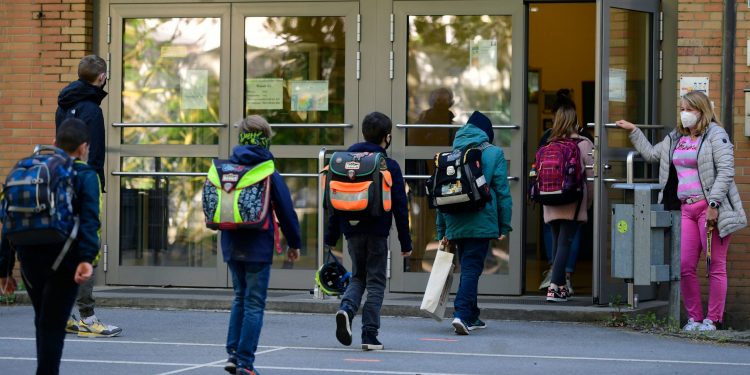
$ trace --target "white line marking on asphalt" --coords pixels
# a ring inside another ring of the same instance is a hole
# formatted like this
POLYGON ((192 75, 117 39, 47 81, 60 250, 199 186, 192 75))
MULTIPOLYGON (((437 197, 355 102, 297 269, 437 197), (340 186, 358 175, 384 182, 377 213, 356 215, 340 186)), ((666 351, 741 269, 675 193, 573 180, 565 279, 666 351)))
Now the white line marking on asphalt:
POLYGON ((343 369, 321 368, 304 368, 289 367, 267 366, 254 366, 259 369, 278 370, 305 371, 323 373, 359 373, 374 374, 397 375, 413 375, 417 374, 422 375, 469 375, 471 374, 453 373, 438 373, 420 372, 422 371, 414 372, 391 371, 383 370, 365 370, 343 369))
MULTIPOLYGON (((378 353, 413 354, 447 356, 472 357, 503 358, 530 359, 562 360, 573 361, 591 361, 614 362, 680 364, 705 365, 716 365, 750 367, 750 362, 728 362, 681 360, 653 359, 619 358, 605 357, 548 356, 542 355, 507 354, 477 353, 443 352, 435 351, 382 350, 378 353)), ((65 342, 75 342, 103 344, 104 343, 113 344, 159 345, 224 347, 224 344, 213 344, 169 342, 134 341, 114 340, 66 339, 65 342)), ((280 348, 291 350, 324 351, 335 351, 361 352, 361 350, 352 348, 297 347, 291 346, 279 347, 277 346, 259 346, 259 348, 270 348, 274 351, 280 348)), ((6 337, 0 337, 1 340, 34 341, 36 338, 6 337)), ((110 362, 113 363, 119 363, 116 361, 100 361, 104 363, 110 362)), ((189 365, 184 363, 179 365, 189 365)), ((6 357, 0 357, 1 360, 6 357)))
POLYGON ((288 348, 286 347, 277 347, 270 349, 256 352, 255 355, 264 354, 281 350, 284 350, 288 348))
POLYGON ((158 374, 156 375, 168 375, 175 374, 179 373, 196 369, 208 367, 212 366, 217 365, 226 361, 227 360, 218 360, 220 361, 216 361, 203 364, 196 365, 182 369, 166 372, 158 374))

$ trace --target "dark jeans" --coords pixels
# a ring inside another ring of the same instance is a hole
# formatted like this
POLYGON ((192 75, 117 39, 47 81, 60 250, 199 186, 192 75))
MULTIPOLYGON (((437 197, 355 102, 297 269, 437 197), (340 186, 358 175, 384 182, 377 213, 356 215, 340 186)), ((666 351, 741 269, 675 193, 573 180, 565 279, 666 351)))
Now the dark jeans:
POLYGON ((477 301, 478 287, 479 278, 483 271, 485 259, 489 248, 490 239, 469 238, 471 239, 459 239, 452 241, 456 244, 461 268, 460 282, 454 304, 455 311, 454 317, 459 318, 468 323, 474 322, 479 318, 480 312, 477 301))
POLYGON ((245 262, 229 260, 228 265, 232 275, 234 294, 228 329, 226 348, 229 355, 237 358, 238 366, 252 369, 263 323, 264 312, 270 275, 271 263, 245 262))
POLYGON ((39 257, 21 255, 21 268, 22 276, 35 312, 34 321, 36 331, 37 375, 58 374, 63 349, 65 334, 65 327, 77 294, 78 286, 74 281, 74 275, 77 264, 67 261, 63 261, 55 272, 51 268, 55 258, 46 259, 39 257))
POLYGON ((94 315, 95 301, 93 297, 93 291, 95 280, 96 268, 94 268, 94 272, 91 278, 86 282, 80 285, 79 288, 76 300, 76 305, 78 309, 81 320, 94 315))
MULTIPOLYGON (((574 273, 581 245, 581 240, 583 229, 583 225, 579 225, 578 229, 574 235, 570 249, 570 253, 565 268, 565 273, 574 273)), ((555 257, 555 251, 552 229, 549 223, 545 223, 543 226, 543 230, 545 250, 549 264, 552 265, 555 257)))
POLYGON ((579 221, 567 220, 554 220, 549 223, 552 230, 552 241, 555 254, 552 270, 551 283, 558 285, 565 285, 565 268, 571 252, 571 248, 574 237, 580 225, 579 221))
POLYGON ((388 247, 387 238, 371 235, 356 235, 348 239, 348 251, 352 260, 352 279, 344 294, 340 305, 341 309, 347 310, 356 315, 364 292, 367 291, 367 297, 362 310, 362 333, 368 332, 376 334, 380 327, 380 314, 386 283, 386 271, 388 247))

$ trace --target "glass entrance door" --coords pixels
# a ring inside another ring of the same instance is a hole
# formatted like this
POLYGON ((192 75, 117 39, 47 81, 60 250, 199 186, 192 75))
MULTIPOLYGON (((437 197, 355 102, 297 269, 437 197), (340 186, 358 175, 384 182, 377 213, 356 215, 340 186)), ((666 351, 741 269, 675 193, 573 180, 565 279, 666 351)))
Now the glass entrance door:
MULTIPOLYGON (((110 5, 112 25, 110 97, 108 143, 108 182, 107 223, 110 228, 107 244, 109 284, 225 287, 231 284, 218 245, 218 234, 205 228, 201 197, 202 185, 212 158, 228 158, 239 134, 232 125, 251 113, 262 115, 270 122, 274 133, 271 150, 276 158, 276 165, 289 186, 301 226, 303 243, 301 259, 293 265, 285 263, 285 252, 274 257, 271 288, 307 289, 313 287, 313 276, 318 264, 318 155, 320 148, 341 149, 357 140, 357 28, 357 2, 270 3, 157 5, 110 5)), ((282 248, 287 248, 282 234, 282 248)))
POLYGON ((105 212, 108 236, 105 240, 105 264, 109 271, 106 275, 108 284, 203 286, 227 286, 227 270, 218 256, 216 233, 205 228, 200 197, 205 174, 212 158, 226 157, 228 148, 229 99, 229 7, 225 5, 194 4, 189 7, 138 4, 109 6, 113 33, 110 49, 110 96, 107 160, 108 177, 105 212))
POLYGON ((395 1, 393 7, 392 67, 392 117, 394 122, 393 155, 403 168, 408 188, 411 233, 414 247, 412 257, 404 259, 400 255, 400 246, 395 236, 391 236, 392 274, 391 291, 420 292, 424 290, 437 247, 435 223, 436 211, 429 208, 425 194, 425 180, 433 171, 433 158, 436 152, 450 150, 455 132, 466 122, 473 111, 478 110, 489 116, 495 129, 494 144, 502 148, 507 159, 510 189, 513 200, 512 233, 505 241, 492 241, 479 287, 481 294, 521 294, 521 210, 524 194, 519 178, 523 173, 523 106, 525 90, 523 77, 524 45, 523 1, 464 1, 460 2, 428 1, 395 1))
MULTIPOLYGON (((275 4, 235 4, 232 9, 232 52, 231 119, 235 121, 254 113, 268 119, 274 133, 271 149, 275 157, 276 167, 282 174, 290 190, 302 231, 301 258, 293 264, 285 263, 286 253, 274 255, 271 288, 294 289, 313 288, 313 278, 322 254, 318 245, 319 209, 318 156, 321 148, 340 150, 355 142, 359 131, 357 124, 358 91, 357 72, 357 24, 358 4, 354 2, 323 2, 291 3, 275 4)), ((237 131, 233 127, 229 132, 229 145, 237 144, 237 131)), ((286 243, 282 235, 282 248, 286 250, 286 243)))
MULTIPOLYGON (((610 300, 620 298, 623 302, 627 295, 626 285, 623 280, 611 278, 610 249, 611 237, 610 220, 613 204, 626 203, 626 194, 623 190, 613 189, 612 184, 616 182, 625 182, 627 153, 633 150, 626 132, 613 125, 616 120, 627 119, 645 130, 652 141, 656 139, 660 126, 650 125, 656 122, 658 71, 658 22, 659 0, 599 0, 597 4, 597 26, 598 30, 597 51, 596 109, 595 139, 595 223, 594 280, 593 293, 594 303, 607 304, 610 300)), ((639 291, 642 300, 650 297, 653 288, 643 288, 639 291)))

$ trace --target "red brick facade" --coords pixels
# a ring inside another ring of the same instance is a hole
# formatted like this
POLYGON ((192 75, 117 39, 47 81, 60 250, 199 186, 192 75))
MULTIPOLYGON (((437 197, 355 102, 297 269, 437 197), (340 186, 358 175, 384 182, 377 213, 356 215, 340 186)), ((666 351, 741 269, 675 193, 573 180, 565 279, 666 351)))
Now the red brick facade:
MULTIPOLYGON (((32 144, 51 142, 54 134, 54 114, 58 91, 69 82, 76 79, 75 67, 82 56, 93 53, 94 0, 3 0, 0 4, 0 109, 0 176, 4 176, 14 161, 29 153, 32 144)), ((678 0, 678 76, 709 76, 711 97, 717 109, 721 107, 721 74, 724 0, 678 0)), ((736 147, 736 180, 744 197, 750 197, 750 139, 744 135, 745 107, 743 90, 750 87, 750 69, 747 65, 747 40, 750 36, 750 11, 746 0, 735 0, 737 7, 734 126, 734 140, 736 147)), ((728 325, 737 328, 747 328, 746 318, 750 312, 750 230, 744 230, 733 236, 728 263, 729 285, 726 319, 728 325)))

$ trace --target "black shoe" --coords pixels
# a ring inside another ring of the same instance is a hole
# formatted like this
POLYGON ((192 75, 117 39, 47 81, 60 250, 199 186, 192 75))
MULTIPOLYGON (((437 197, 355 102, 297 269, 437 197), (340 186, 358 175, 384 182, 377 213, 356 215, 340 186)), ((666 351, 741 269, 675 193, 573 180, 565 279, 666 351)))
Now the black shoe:
POLYGON ((351 323, 353 318, 351 312, 344 310, 339 310, 336 314, 336 336, 339 342, 346 346, 350 346, 352 342, 352 336, 351 323))
POLYGON ((362 350, 383 350, 384 348, 383 344, 377 340, 377 332, 365 331, 362 335, 362 350))
POLYGON ((470 329, 466 323, 461 319, 457 317, 455 318, 454 318, 452 322, 452 326, 454 327, 454 332, 458 335, 468 335, 470 330, 470 329))
POLYGON ((235 374, 237 369, 237 358, 233 356, 230 356, 227 360, 224 365, 224 370, 229 373, 231 374, 235 374))
POLYGON ((565 286, 561 286, 554 288, 550 286, 547 292, 546 302, 566 302, 568 299, 567 289, 565 286))

